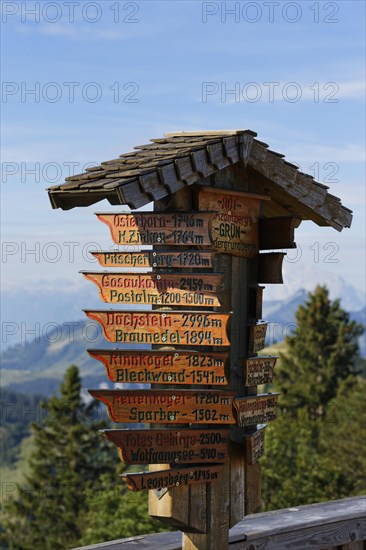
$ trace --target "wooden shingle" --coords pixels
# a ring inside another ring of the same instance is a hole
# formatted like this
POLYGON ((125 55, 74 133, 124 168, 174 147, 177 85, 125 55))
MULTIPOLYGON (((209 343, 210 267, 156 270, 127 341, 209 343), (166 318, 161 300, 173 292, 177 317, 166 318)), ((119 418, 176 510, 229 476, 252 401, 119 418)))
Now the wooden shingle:
POLYGON ((265 218, 279 215, 291 215, 303 220, 311 220, 318 224, 331 226, 339 230, 350 226, 352 219, 352 212, 341 204, 341 200, 327 192, 327 186, 315 181, 312 176, 300 172, 297 166, 285 159, 283 154, 270 150, 267 144, 256 139, 257 134, 250 130, 223 130, 217 131, 177 132, 165 134, 163 138, 152 139, 150 143, 136 146, 132 152, 122 154, 117 158, 103 162, 98 166, 89 167, 83 173, 67 177, 64 184, 51 186, 48 190, 50 200, 53 208, 69 209, 79 206, 88 206, 106 198, 111 204, 126 204, 132 208, 138 208, 147 204, 153 200, 160 200, 188 186, 201 183, 205 179, 205 185, 209 184, 211 175, 235 165, 239 165, 244 177, 246 171, 251 184, 251 191, 270 194, 271 204, 266 205, 265 218))

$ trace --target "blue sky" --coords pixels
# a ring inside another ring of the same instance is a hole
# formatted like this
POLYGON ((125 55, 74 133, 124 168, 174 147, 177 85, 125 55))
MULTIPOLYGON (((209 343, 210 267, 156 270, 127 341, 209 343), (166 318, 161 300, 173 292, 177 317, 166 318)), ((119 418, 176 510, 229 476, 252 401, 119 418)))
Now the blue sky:
POLYGON ((363 1, 329 2, 211 2, 191 1, 83 2, 2 2, 2 223, 3 247, 2 267, 4 286, 42 280, 51 282, 56 278, 79 279, 78 270, 90 267, 85 250, 91 241, 104 248, 111 245, 107 232, 92 214, 97 210, 106 209, 106 204, 66 212, 52 210, 44 188, 61 181, 72 171, 79 173, 86 164, 111 159, 152 138, 174 130, 249 128, 256 131, 260 139, 327 185, 354 213, 353 227, 340 233, 304 221, 295 238, 301 246, 300 265, 321 264, 328 270, 343 277, 357 288, 364 287, 364 240, 365 212, 364 171, 364 87, 365 5, 363 1), (336 261, 329 261, 329 254, 334 248, 336 261))

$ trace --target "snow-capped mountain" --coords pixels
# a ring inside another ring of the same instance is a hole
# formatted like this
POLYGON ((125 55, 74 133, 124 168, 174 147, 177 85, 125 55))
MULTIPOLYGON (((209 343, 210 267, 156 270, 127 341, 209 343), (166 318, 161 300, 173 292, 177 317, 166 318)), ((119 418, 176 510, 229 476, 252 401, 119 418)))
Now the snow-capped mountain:
MULTIPOLYGON (((365 292, 354 287, 341 277, 330 271, 321 269, 318 265, 313 263, 306 266, 288 262, 287 263, 286 258, 283 264, 283 276, 284 284, 280 285, 276 284, 270 285, 265 285, 264 298, 265 302, 286 301, 290 299, 299 291, 311 292, 315 289, 317 285, 326 285, 329 290, 330 298, 333 300, 337 298, 341 298, 341 306, 348 311, 357 311, 362 309, 365 305, 365 292)), ((364 285, 362 281, 359 286, 364 285)))

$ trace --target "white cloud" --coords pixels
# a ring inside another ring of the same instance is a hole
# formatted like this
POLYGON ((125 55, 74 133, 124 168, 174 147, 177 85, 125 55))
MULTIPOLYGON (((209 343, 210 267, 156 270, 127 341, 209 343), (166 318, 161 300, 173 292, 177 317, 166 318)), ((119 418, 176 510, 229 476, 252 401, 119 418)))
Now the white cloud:
POLYGON ((56 23, 49 23, 43 22, 36 25, 17 25, 16 29, 19 33, 26 34, 38 34, 50 37, 61 38, 69 38, 82 41, 86 39, 89 41, 101 40, 112 41, 117 41, 138 40, 159 34, 161 31, 157 25, 143 25, 139 23, 127 25, 125 23, 122 28, 115 23, 115 30, 101 24, 97 26, 83 22, 77 22, 61 21, 56 23))
POLYGON ((363 146, 353 143, 349 143, 339 147, 323 145, 314 142, 310 144, 302 143, 293 144, 289 143, 286 147, 286 159, 293 163, 314 162, 365 162, 365 150, 363 146))
POLYGON ((365 80, 354 80, 352 81, 347 81, 339 83, 340 89, 341 94, 342 98, 351 98, 364 99, 365 95, 365 80))

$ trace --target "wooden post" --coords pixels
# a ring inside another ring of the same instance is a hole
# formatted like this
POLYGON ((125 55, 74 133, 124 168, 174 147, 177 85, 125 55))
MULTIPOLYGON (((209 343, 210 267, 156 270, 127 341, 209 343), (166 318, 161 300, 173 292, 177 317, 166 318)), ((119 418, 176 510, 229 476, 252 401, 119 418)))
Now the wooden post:
MULTIPOLYGON (((175 487, 170 489, 162 495, 154 491, 149 491, 149 514, 154 517, 164 522, 177 527, 182 530, 189 529, 193 531, 206 532, 207 511, 206 506, 206 491, 209 484, 201 484, 196 486, 187 486, 175 487)), ((173 210, 192 211, 194 206, 193 203, 193 193, 191 187, 186 187, 181 190, 166 198, 160 201, 155 202, 155 211, 173 210)), ((151 471, 158 470, 168 469, 170 465, 162 464, 148 466, 151 471)), ((157 388, 162 387, 158 385, 151 386, 157 388)), ((194 388, 194 386, 186 386, 186 388, 194 388)), ((181 425, 182 429, 187 427, 185 425, 181 425)), ((162 424, 161 428, 166 428, 162 424)), ((156 309, 157 305, 152 307, 156 309)))
MULTIPOLYGON (((179 528, 183 533, 183 550, 214 550, 228 548, 228 531, 246 515, 257 508, 260 500, 260 470, 258 464, 250 464, 245 462, 245 428, 235 427, 232 431, 232 441, 229 446, 229 461, 222 465, 222 478, 212 483, 175 487, 162 491, 149 491, 149 511, 150 515, 179 528)), ((245 360, 249 355, 249 325, 257 321, 261 307, 257 299, 253 299, 253 289, 258 290, 258 258, 237 257, 230 254, 216 254, 213 267, 215 273, 223 273, 223 286, 220 293, 222 311, 233 311, 230 323, 230 383, 229 388, 235 391, 238 398, 256 394, 257 387, 244 387, 244 370, 245 360)), ((247 179, 241 168, 236 166, 222 171, 200 182, 204 186, 209 186, 237 192, 245 192, 248 188, 247 179)), ((185 188, 162 200, 155 202, 155 210, 162 212, 166 210, 178 210, 191 211, 197 208, 197 196, 200 185, 185 188)), ((151 471, 168 469, 169 465, 159 464, 149 466, 151 471)), ((200 347, 200 351, 212 351, 212 348, 200 347)), ((154 384, 152 389, 157 389, 162 387, 154 384)), ((203 430, 209 425, 199 425, 203 430)), ((165 385, 164 389, 175 387, 165 385)), ((256 424, 248 428, 256 429, 256 424)), ((165 250, 174 250, 170 246, 165 250)), ((187 388, 198 388, 192 385, 187 388)))
MULTIPOLYGON (((241 520, 247 512, 246 508, 253 510, 252 501, 257 500, 258 487, 253 496, 247 494, 246 486, 250 486, 252 494, 254 487, 251 479, 255 473, 255 486, 260 482, 257 465, 253 468, 245 464, 245 459, 243 429, 233 428, 236 438, 241 444, 233 442, 230 447, 230 461, 224 468, 223 479, 218 483, 207 485, 206 490, 207 531, 204 535, 186 532, 183 537, 183 550, 214 550, 228 548, 228 535, 229 529, 241 520)), ((249 295, 251 285, 257 283, 257 260, 237 257, 226 254, 218 256, 215 270, 225 272, 224 291, 221 297, 223 309, 233 312, 231 323, 230 339, 231 343, 230 354, 230 387, 236 390, 238 396, 245 396, 247 392, 243 384, 243 361, 247 354, 248 345, 246 328, 253 315, 248 306, 252 302, 249 295)), ((239 191, 246 191, 247 186, 242 173, 232 169, 222 171, 212 177, 211 186, 239 191)), ((256 388, 250 388, 248 394, 256 394, 256 388)))

